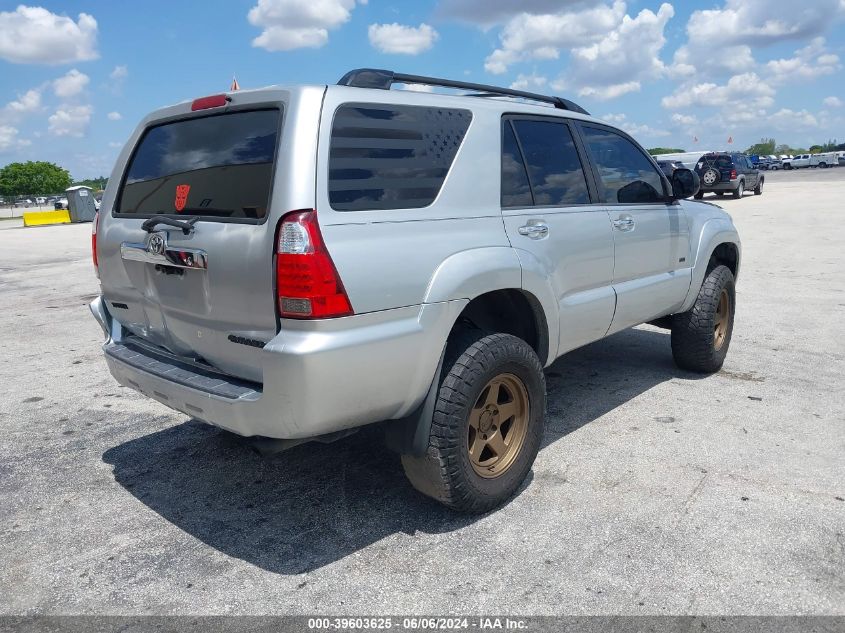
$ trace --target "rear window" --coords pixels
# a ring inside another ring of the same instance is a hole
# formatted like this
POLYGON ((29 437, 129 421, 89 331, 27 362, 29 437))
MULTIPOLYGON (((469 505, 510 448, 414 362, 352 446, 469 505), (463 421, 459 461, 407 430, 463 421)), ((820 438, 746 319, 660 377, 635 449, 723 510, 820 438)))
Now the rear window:
POLYGON ((204 217, 260 220, 267 215, 281 112, 278 108, 225 114, 185 120, 156 126, 145 132, 130 161, 116 210, 118 214, 146 215, 169 214, 204 217))
POLYGON ((397 105, 347 104, 337 108, 331 132, 328 189, 330 205, 335 210, 346 211, 421 208, 430 205, 438 195, 473 117, 468 110, 397 105))
POLYGON ((722 168, 729 168, 733 167, 733 160, 731 156, 727 155, 705 155, 703 158, 704 163, 717 167, 722 168))

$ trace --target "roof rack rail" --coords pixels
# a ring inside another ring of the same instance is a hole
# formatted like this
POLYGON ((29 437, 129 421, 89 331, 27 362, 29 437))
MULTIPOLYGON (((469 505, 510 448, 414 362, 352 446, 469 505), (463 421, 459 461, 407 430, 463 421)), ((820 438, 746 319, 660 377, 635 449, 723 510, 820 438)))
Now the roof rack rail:
POLYGON ((500 96, 518 97, 550 104, 559 109, 577 112, 588 115, 587 111, 577 104, 567 99, 561 97, 544 95, 513 89, 481 84, 400 73, 379 69, 356 69, 347 73, 338 81, 338 85, 354 87, 389 90, 394 83, 413 84, 419 84, 476 91, 481 94, 466 95, 479 97, 500 96))

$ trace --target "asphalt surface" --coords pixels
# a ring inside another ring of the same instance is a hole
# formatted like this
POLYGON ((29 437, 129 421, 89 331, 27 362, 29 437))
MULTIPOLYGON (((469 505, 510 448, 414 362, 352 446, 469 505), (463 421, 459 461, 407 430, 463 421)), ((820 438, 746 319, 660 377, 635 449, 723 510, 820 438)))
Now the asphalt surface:
POLYGON ((233 437, 117 386, 99 353, 102 336, 86 305, 99 291, 91 268, 88 225, 1 230, 0 248, 0 614, 30 614, 365 614, 369 613, 646 614, 845 614, 845 345, 840 331, 845 320, 842 221, 845 169, 773 174, 760 197, 721 200, 741 230, 744 252, 733 341, 723 372, 703 379, 673 367, 667 332, 646 326, 625 332, 566 355, 548 370, 549 413, 544 445, 522 493, 500 510, 482 517, 457 516, 417 494, 404 479, 399 458, 383 449, 379 435, 366 431, 331 445, 304 445, 272 458, 260 458, 233 437))

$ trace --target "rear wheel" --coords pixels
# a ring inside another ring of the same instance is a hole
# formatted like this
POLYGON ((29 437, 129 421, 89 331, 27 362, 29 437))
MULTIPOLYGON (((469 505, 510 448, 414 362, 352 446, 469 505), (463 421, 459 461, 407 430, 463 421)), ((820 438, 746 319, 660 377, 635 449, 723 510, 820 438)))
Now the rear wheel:
POLYGON ((545 381, 541 362, 531 347, 523 340, 508 334, 483 335, 480 331, 472 330, 453 337, 444 367, 431 427, 428 448, 424 456, 402 455, 402 461, 407 477, 417 490, 456 510, 473 513, 484 513, 503 503, 515 493, 526 477, 537 455, 542 437, 545 411, 545 381))
POLYGON ((759 178, 758 182, 753 191, 755 195, 762 195, 763 191, 764 178, 759 178))
POLYGON ((722 366, 731 340, 735 310, 735 286, 733 274, 727 266, 721 265, 710 271, 701 287, 693 307, 689 311, 674 315, 671 332, 671 344, 673 356, 676 364, 683 369, 703 373, 717 372, 722 366))
POLYGON ((740 180, 736 188, 733 192, 733 197, 738 199, 742 197, 744 193, 744 181, 740 180))

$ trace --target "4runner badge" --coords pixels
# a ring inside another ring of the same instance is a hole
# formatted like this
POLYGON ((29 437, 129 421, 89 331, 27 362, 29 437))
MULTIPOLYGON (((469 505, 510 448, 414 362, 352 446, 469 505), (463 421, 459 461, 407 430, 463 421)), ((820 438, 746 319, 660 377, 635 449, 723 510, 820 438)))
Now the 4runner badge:
POLYGON ((188 196, 191 186, 187 184, 176 185, 176 195, 174 203, 175 208, 177 212, 181 212, 185 208, 187 201, 188 196))

